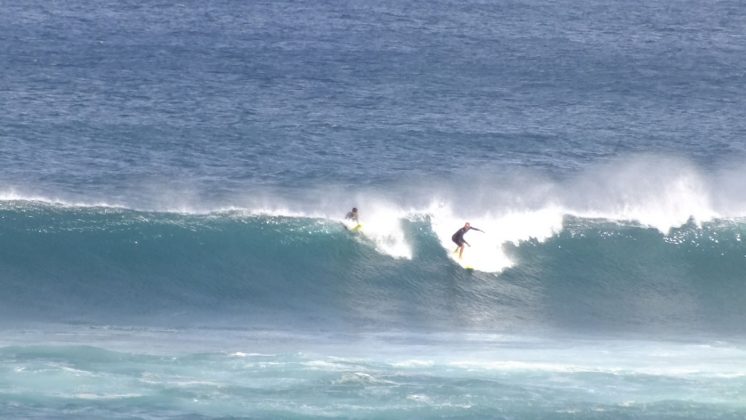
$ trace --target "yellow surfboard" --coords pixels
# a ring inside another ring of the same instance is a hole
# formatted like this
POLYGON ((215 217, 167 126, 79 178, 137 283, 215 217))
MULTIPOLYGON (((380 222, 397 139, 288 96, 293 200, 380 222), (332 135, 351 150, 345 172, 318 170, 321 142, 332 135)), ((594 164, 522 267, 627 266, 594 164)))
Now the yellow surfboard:
POLYGON ((355 224, 354 222, 350 223, 349 223, 344 222, 343 225, 347 230, 354 233, 358 233, 362 231, 363 227, 363 224, 359 223, 355 224))
POLYGON ((470 271, 470 272, 474 270, 474 268, 470 263, 466 262, 464 258, 460 258, 458 255, 459 251, 458 247, 454 252, 454 258, 460 266, 462 266, 465 270, 470 271))

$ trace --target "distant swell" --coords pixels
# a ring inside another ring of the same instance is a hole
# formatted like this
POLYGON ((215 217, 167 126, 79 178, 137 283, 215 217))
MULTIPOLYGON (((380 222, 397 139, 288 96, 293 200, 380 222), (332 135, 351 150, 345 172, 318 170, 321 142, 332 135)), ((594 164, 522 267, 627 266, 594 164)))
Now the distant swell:
POLYGON ((513 331, 526 329, 684 334, 694 331, 746 334, 745 296, 746 248, 742 240, 744 226, 736 221, 719 220, 699 226, 687 223, 665 235, 654 229, 628 223, 566 216, 559 231, 541 241, 505 242, 500 251, 514 264, 499 273, 467 272, 454 262, 440 237, 433 231, 431 215, 415 215, 395 221, 402 239, 412 250, 407 259, 388 254, 371 237, 350 234, 338 221, 320 218, 249 215, 237 212, 190 215, 97 207, 84 208, 15 201, 0 205, 0 314, 6 322, 60 321, 64 322, 181 324, 224 323, 226 327, 324 328, 513 331))

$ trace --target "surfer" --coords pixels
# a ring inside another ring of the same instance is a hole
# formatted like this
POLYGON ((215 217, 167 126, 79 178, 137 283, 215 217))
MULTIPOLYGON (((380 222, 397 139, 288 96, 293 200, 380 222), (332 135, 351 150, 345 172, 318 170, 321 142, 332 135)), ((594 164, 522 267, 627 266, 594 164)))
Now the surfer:
POLYGON ((346 214, 345 219, 355 221, 353 222, 359 223, 358 216, 358 209, 355 207, 353 207, 351 211, 346 214))
POLYGON ((464 248, 464 244, 471 246, 464 238, 465 233, 471 230, 475 230, 481 232, 485 232, 472 226, 467 222, 465 225, 452 235, 452 239, 458 246, 454 252, 459 251, 459 257, 461 260, 464 248))

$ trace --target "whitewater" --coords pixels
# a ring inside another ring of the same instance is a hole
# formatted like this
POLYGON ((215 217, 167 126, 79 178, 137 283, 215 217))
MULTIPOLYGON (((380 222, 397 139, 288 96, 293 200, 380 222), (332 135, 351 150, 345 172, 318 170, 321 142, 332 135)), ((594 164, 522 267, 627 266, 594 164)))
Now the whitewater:
POLYGON ((746 7, 736 1, 430 1, 426 2, 300 1, 30 1, 0 4, 0 418, 65 419, 383 418, 614 419, 741 419, 746 417, 746 177, 746 7), (463 261, 457 261, 451 236, 467 222, 485 232, 469 231, 463 261), (362 232, 350 233, 342 222, 350 208, 359 207, 362 232))
POLYGON ((510 191, 507 207, 501 190, 469 191, 474 207, 461 209, 487 234, 468 233, 472 246, 465 251, 476 271, 464 271, 453 257, 450 233, 463 219, 442 196, 420 201, 430 189, 396 199, 381 192, 356 195, 365 227, 362 234, 351 234, 342 224, 341 202, 300 203, 275 197, 276 206, 201 208, 193 204, 156 210, 93 202, 87 204, 7 193, 0 204, 3 286, 2 303, 4 412, 7 416, 169 418, 178 412, 200 417, 353 417, 496 416, 575 418, 678 418, 685 413, 692 418, 739 418, 739 390, 746 386, 743 361, 746 252, 743 217, 708 187, 714 181, 679 160, 677 176, 661 177, 645 189, 626 185, 651 160, 637 158, 611 165, 619 176, 600 191, 583 187, 589 177, 609 172, 609 165, 593 169, 599 172, 552 184, 531 183, 544 193, 510 191))

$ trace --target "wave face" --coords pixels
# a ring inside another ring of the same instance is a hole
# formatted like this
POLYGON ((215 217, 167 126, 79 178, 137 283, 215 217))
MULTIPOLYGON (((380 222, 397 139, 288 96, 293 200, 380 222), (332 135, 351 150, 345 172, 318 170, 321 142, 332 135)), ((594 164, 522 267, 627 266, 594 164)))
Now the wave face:
POLYGON ((339 221, 317 217, 258 215, 239 211, 203 214, 156 213, 105 207, 73 207, 12 200, 0 205, 0 288, 0 314, 7 323, 42 321, 125 324, 139 323, 175 326, 221 325, 228 327, 349 330, 366 329, 515 331, 536 330, 677 335, 691 332, 736 335, 746 334, 746 282, 746 247, 742 240, 744 225, 733 220, 717 220, 699 225, 689 223, 665 233, 633 223, 565 216, 557 232, 545 238, 505 243, 493 250, 496 259, 506 255, 512 265, 497 272, 465 271, 451 258, 451 251, 436 232, 437 216, 422 213, 394 220, 399 232, 387 236, 372 223, 361 236, 349 233, 339 221), (407 246, 404 255, 386 251, 407 246))

